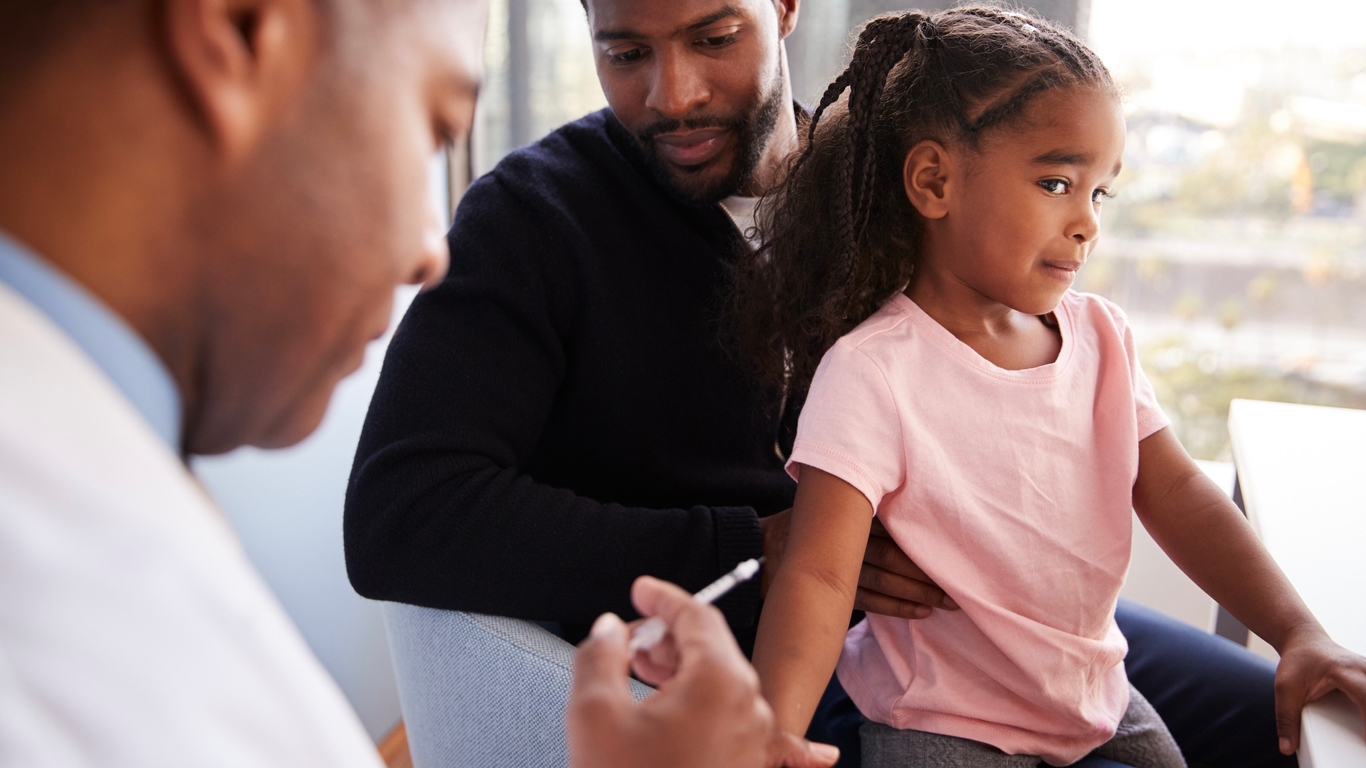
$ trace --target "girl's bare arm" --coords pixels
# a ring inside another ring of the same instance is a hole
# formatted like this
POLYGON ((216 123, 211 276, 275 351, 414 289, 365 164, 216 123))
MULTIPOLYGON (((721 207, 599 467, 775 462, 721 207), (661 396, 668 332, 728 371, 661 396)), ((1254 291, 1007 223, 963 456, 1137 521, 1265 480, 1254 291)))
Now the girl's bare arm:
POLYGON ((1167 427, 1141 442, 1139 470, 1133 493, 1133 505, 1145 527, 1172 560, 1204 590, 1254 632, 1279 650, 1288 633, 1301 626, 1316 625, 1315 619, 1254 534, 1250 524, 1225 493, 1201 471, 1167 427))
POLYGON ((1147 530, 1174 562, 1214 599, 1281 654, 1276 683, 1277 725, 1283 753, 1297 750, 1300 714, 1304 704, 1334 688, 1342 689, 1366 713, 1366 660, 1332 642, 1258 539, 1245 517, 1218 486, 1204 475, 1168 427, 1141 441, 1138 477, 1133 492, 1134 507, 1147 530))
POLYGON ((874 514, 866 496, 841 479, 803 464, 784 557, 768 591, 758 629, 753 662, 759 674, 762 689, 773 710, 779 729, 789 734, 802 735, 838 661, 858 586, 859 573, 874 514))

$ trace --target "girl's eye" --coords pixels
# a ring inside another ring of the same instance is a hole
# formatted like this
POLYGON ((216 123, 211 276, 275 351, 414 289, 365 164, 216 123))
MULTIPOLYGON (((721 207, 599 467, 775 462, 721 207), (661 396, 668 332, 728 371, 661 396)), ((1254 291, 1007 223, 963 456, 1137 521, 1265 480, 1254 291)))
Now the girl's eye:
POLYGON ((1037 182, 1041 187, 1050 193, 1055 194, 1062 194, 1067 191, 1069 184, 1067 181, 1060 179, 1047 179, 1037 182))
POLYGON ((1104 200, 1113 199, 1117 195, 1103 188, 1097 188, 1092 195, 1092 202, 1098 204, 1103 203, 1104 200))
POLYGON ((633 63, 641 59, 645 54, 645 49, 641 48, 632 48, 624 51, 614 52, 608 52, 609 61, 614 64, 626 64, 633 63))

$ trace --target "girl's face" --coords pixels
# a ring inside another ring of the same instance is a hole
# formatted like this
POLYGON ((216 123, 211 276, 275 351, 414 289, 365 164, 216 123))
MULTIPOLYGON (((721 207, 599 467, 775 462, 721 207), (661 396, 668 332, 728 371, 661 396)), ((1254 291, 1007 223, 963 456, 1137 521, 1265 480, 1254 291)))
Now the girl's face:
POLYGON ((905 164, 907 192, 926 220, 924 248, 916 272, 931 272, 971 289, 985 298, 1024 313, 1044 314, 1053 310, 1094 248, 1098 238, 1100 209, 1120 169, 1125 140, 1122 112, 1114 95, 1098 89, 1067 89, 1043 93, 1030 104, 1020 125, 1002 127, 988 135, 977 150, 939 148, 939 161, 917 164, 917 152, 925 159, 936 153, 913 149, 905 164))

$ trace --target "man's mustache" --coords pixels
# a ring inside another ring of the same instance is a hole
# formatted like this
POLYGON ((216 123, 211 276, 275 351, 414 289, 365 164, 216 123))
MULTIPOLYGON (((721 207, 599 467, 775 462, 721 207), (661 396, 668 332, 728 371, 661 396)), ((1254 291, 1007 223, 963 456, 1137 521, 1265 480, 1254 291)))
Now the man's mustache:
POLYGON ((711 128, 719 128, 731 130, 737 130, 744 127, 746 121, 742 118, 725 118, 718 116, 701 116, 684 119, 662 118, 652 123, 639 131, 637 135, 642 142, 649 142, 659 135, 684 130, 695 130, 711 128))

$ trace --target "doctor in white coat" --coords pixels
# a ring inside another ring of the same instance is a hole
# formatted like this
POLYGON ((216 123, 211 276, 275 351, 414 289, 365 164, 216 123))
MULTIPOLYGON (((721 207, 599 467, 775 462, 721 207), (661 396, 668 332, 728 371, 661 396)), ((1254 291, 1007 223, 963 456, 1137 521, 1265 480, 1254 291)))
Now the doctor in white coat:
MULTIPOLYGON (((7 0, 0 9, 0 766, 377 766, 379 759, 358 720, 240 550, 230 529, 185 465, 186 455, 293 444, 317 427, 336 382, 359 365, 365 344, 385 331, 395 286, 439 280, 448 255, 425 195, 426 161, 441 142, 463 139, 470 126, 480 65, 483 0, 7 0)), ((751 671, 716 615, 663 584, 643 584, 644 599, 673 622, 681 658, 673 688, 642 707, 627 695, 624 626, 609 616, 586 646, 570 719, 575 761, 603 765, 750 765, 760 758, 772 724, 751 671)))

